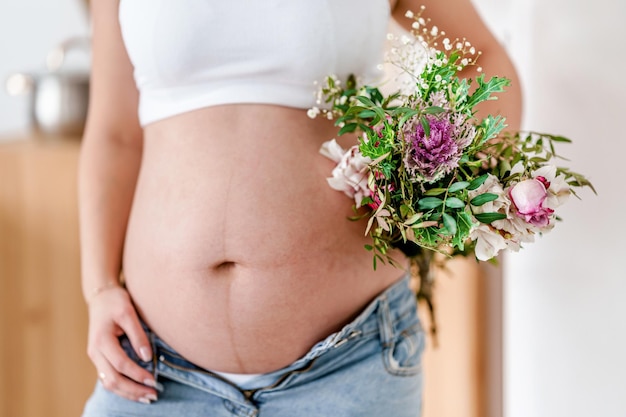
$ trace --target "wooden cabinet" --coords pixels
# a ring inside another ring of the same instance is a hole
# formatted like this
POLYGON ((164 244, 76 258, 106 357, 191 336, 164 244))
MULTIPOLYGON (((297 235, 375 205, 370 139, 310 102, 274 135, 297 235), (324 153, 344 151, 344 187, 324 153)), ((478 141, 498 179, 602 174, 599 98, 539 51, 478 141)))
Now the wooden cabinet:
MULTIPOLYGON (((501 313, 498 307, 499 295, 499 277, 493 268, 487 269, 472 259, 458 258, 447 263, 447 272, 439 271, 436 282, 435 299, 438 329, 437 345, 435 348, 432 337, 428 339, 423 363, 425 379, 424 390, 424 417, 502 417, 500 366, 500 341, 499 324, 496 319, 501 313)), ((420 307, 420 316, 426 330, 430 327, 425 309, 420 307)))
POLYGON ((79 144, 77 140, 58 138, 41 140, 17 138, 14 142, 0 143, 0 417, 56 417, 79 416, 85 400, 93 388, 95 380, 95 372, 86 356, 87 315, 80 290, 76 175, 79 144))
MULTIPOLYGON (((80 142, 67 138, 24 138, 0 145, 0 417, 78 417, 95 383, 95 372, 86 355, 87 312, 80 292, 77 208, 77 163, 80 142)), ((434 349, 430 340, 424 360, 425 378, 424 417, 482 417, 499 415, 497 398, 487 396, 489 353, 485 319, 487 310, 485 278, 473 261, 456 261, 451 265, 452 275, 440 275, 437 291, 439 334, 439 348, 434 349), (495 400, 496 410, 486 411, 495 400)))

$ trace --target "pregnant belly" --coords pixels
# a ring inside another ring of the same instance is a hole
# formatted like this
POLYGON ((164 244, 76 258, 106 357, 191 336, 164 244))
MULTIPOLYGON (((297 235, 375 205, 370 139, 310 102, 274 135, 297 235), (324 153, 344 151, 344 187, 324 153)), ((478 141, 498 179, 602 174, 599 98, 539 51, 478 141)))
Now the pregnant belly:
MULTIPOLYGON (((319 146, 329 135, 316 128, 288 129, 248 126, 233 133, 234 122, 222 130, 212 123, 211 135, 193 133, 172 135, 166 128, 146 137, 144 158, 128 229, 124 257, 124 270, 129 290, 142 317, 165 341, 190 360, 206 368, 227 372, 269 372, 293 362, 317 342, 338 329, 353 317, 375 296, 402 275, 403 271, 385 265, 373 272, 371 255, 362 248, 367 241, 363 234, 365 224, 349 221, 352 202, 345 195, 329 188, 326 179, 334 165, 318 153, 319 146), (271 135, 258 135, 259 131, 272 131, 271 135)), ((198 126, 192 120, 182 125, 198 126)))

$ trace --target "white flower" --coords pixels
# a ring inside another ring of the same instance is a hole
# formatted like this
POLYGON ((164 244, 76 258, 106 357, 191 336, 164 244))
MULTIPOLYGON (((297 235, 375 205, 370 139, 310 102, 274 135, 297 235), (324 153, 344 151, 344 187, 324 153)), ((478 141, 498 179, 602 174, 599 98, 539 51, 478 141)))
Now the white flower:
POLYGON ((475 252, 476 258, 482 261, 486 261, 494 257, 502 250, 507 249, 507 244, 504 238, 496 230, 485 224, 480 224, 479 226, 473 229, 470 235, 471 240, 476 241, 475 252))
POLYGON ((370 196, 371 192, 368 186, 368 167, 372 160, 362 155, 356 145, 346 151, 333 139, 324 143, 320 150, 321 154, 336 162, 337 166, 332 170, 332 177, 327 178, 330 187, 338 191, 342 191, 348 196, 354 199, 357 207, 360 207, 364 197, 370 196))
POLYGON ((317 107, 313 107, 307 111, 307 116, 312 119, 316 118, 317 114, 318 116, 320 112, 320 109, 317 107))
POLYGON ((337 163, 341 160, 345 152, 345 150, 337 143, 335 139, 330 140, 323 143, 320 149, 320 153, 324 156, 332 160, 337 163))

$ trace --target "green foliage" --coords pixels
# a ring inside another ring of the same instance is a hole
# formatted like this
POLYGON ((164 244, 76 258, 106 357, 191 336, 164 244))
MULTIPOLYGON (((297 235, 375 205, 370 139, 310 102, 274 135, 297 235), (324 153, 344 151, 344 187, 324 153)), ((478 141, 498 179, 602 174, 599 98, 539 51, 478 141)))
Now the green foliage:
MULTIPOLYGON (((480 225, 489 225, 498 220, 506 220, 510 212, 499 207, 510 199, 503 190, 526 178, 532 178, 533 172, 562 158, 556 153, 556 144, 572 142, 563 136, 532 132, 503 133, 507 126, 503 116, 487 115, 481 119, 477 118, 476 106, 483 102, 493 100, 510 85, 510 79, 495 76, 488 79, 482 72, 475 80, 460 76, 465 68, 476 65, 477 56, 468 42, 448 42, 453 46, 443 51, 432 48, 434 36, 424 41, 428 57, 420 74, 409 73, 414 79, 414 90, 410 93, 400 91, 385 95, 377 87, 360 85, 352 74, 343 82, 329 76, 321 90, 325 101, 331 105, 330 114, 339 128, 339 134, 358 133, 360 154, 372 160, 368 167, 368 185, 375 198, 366 197, 362 204, 373 204, 377 209, 370 211, 368 233, 373 241, 364 248, 372 253, 374 268, 380 263, 395 263, 388 254, 397 242, 412 242, 423 250, 432 250, 452 256, 471 253, 477 245, 469 236, 480 225), (445 120, 472 133, 455 167, 427 180, 406 164, 409 146, 405 136, 407 126, 421 126, 426 139, 431 137, 433 120, 445 120), (500 187, 493 189, 493 177, 500 187), (374 218, 381 221, 387 228, 382 227, 374 218)), ((571 187, 593 187, 584 176, 559 166, 556 173, 563 176, 571 187)))
POLYGON ((497 93, 504 92, 505 88, 510 85, 510 80, 502 77, 492 77, 486 83, 484 80, 485 76, 482 74, 476 79, 478 86, 474 92, 469 97, 465 103, 461 106, 461 110, 474 111, 475 106, 484 101, 490 100, 494 100, 497 98, 492 94, 497 93))

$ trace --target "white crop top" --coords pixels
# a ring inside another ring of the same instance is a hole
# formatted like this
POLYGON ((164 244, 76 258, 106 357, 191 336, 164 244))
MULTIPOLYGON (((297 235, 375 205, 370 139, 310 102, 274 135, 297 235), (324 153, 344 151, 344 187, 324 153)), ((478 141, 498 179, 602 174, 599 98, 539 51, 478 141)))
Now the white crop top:
POLYGON ((214 105, 238 103, 265 103, 307 109, 315 105, 315 80, 320 82, 331 73, 343 78, 352 72, 368 81, 381 74, 377 67, 381 62, 390 11, 388 0, 120 0, 119 16, 123 38, 134 69, 134 77, 140 93, 139 116, 142 125, 188 111, 214 105))

